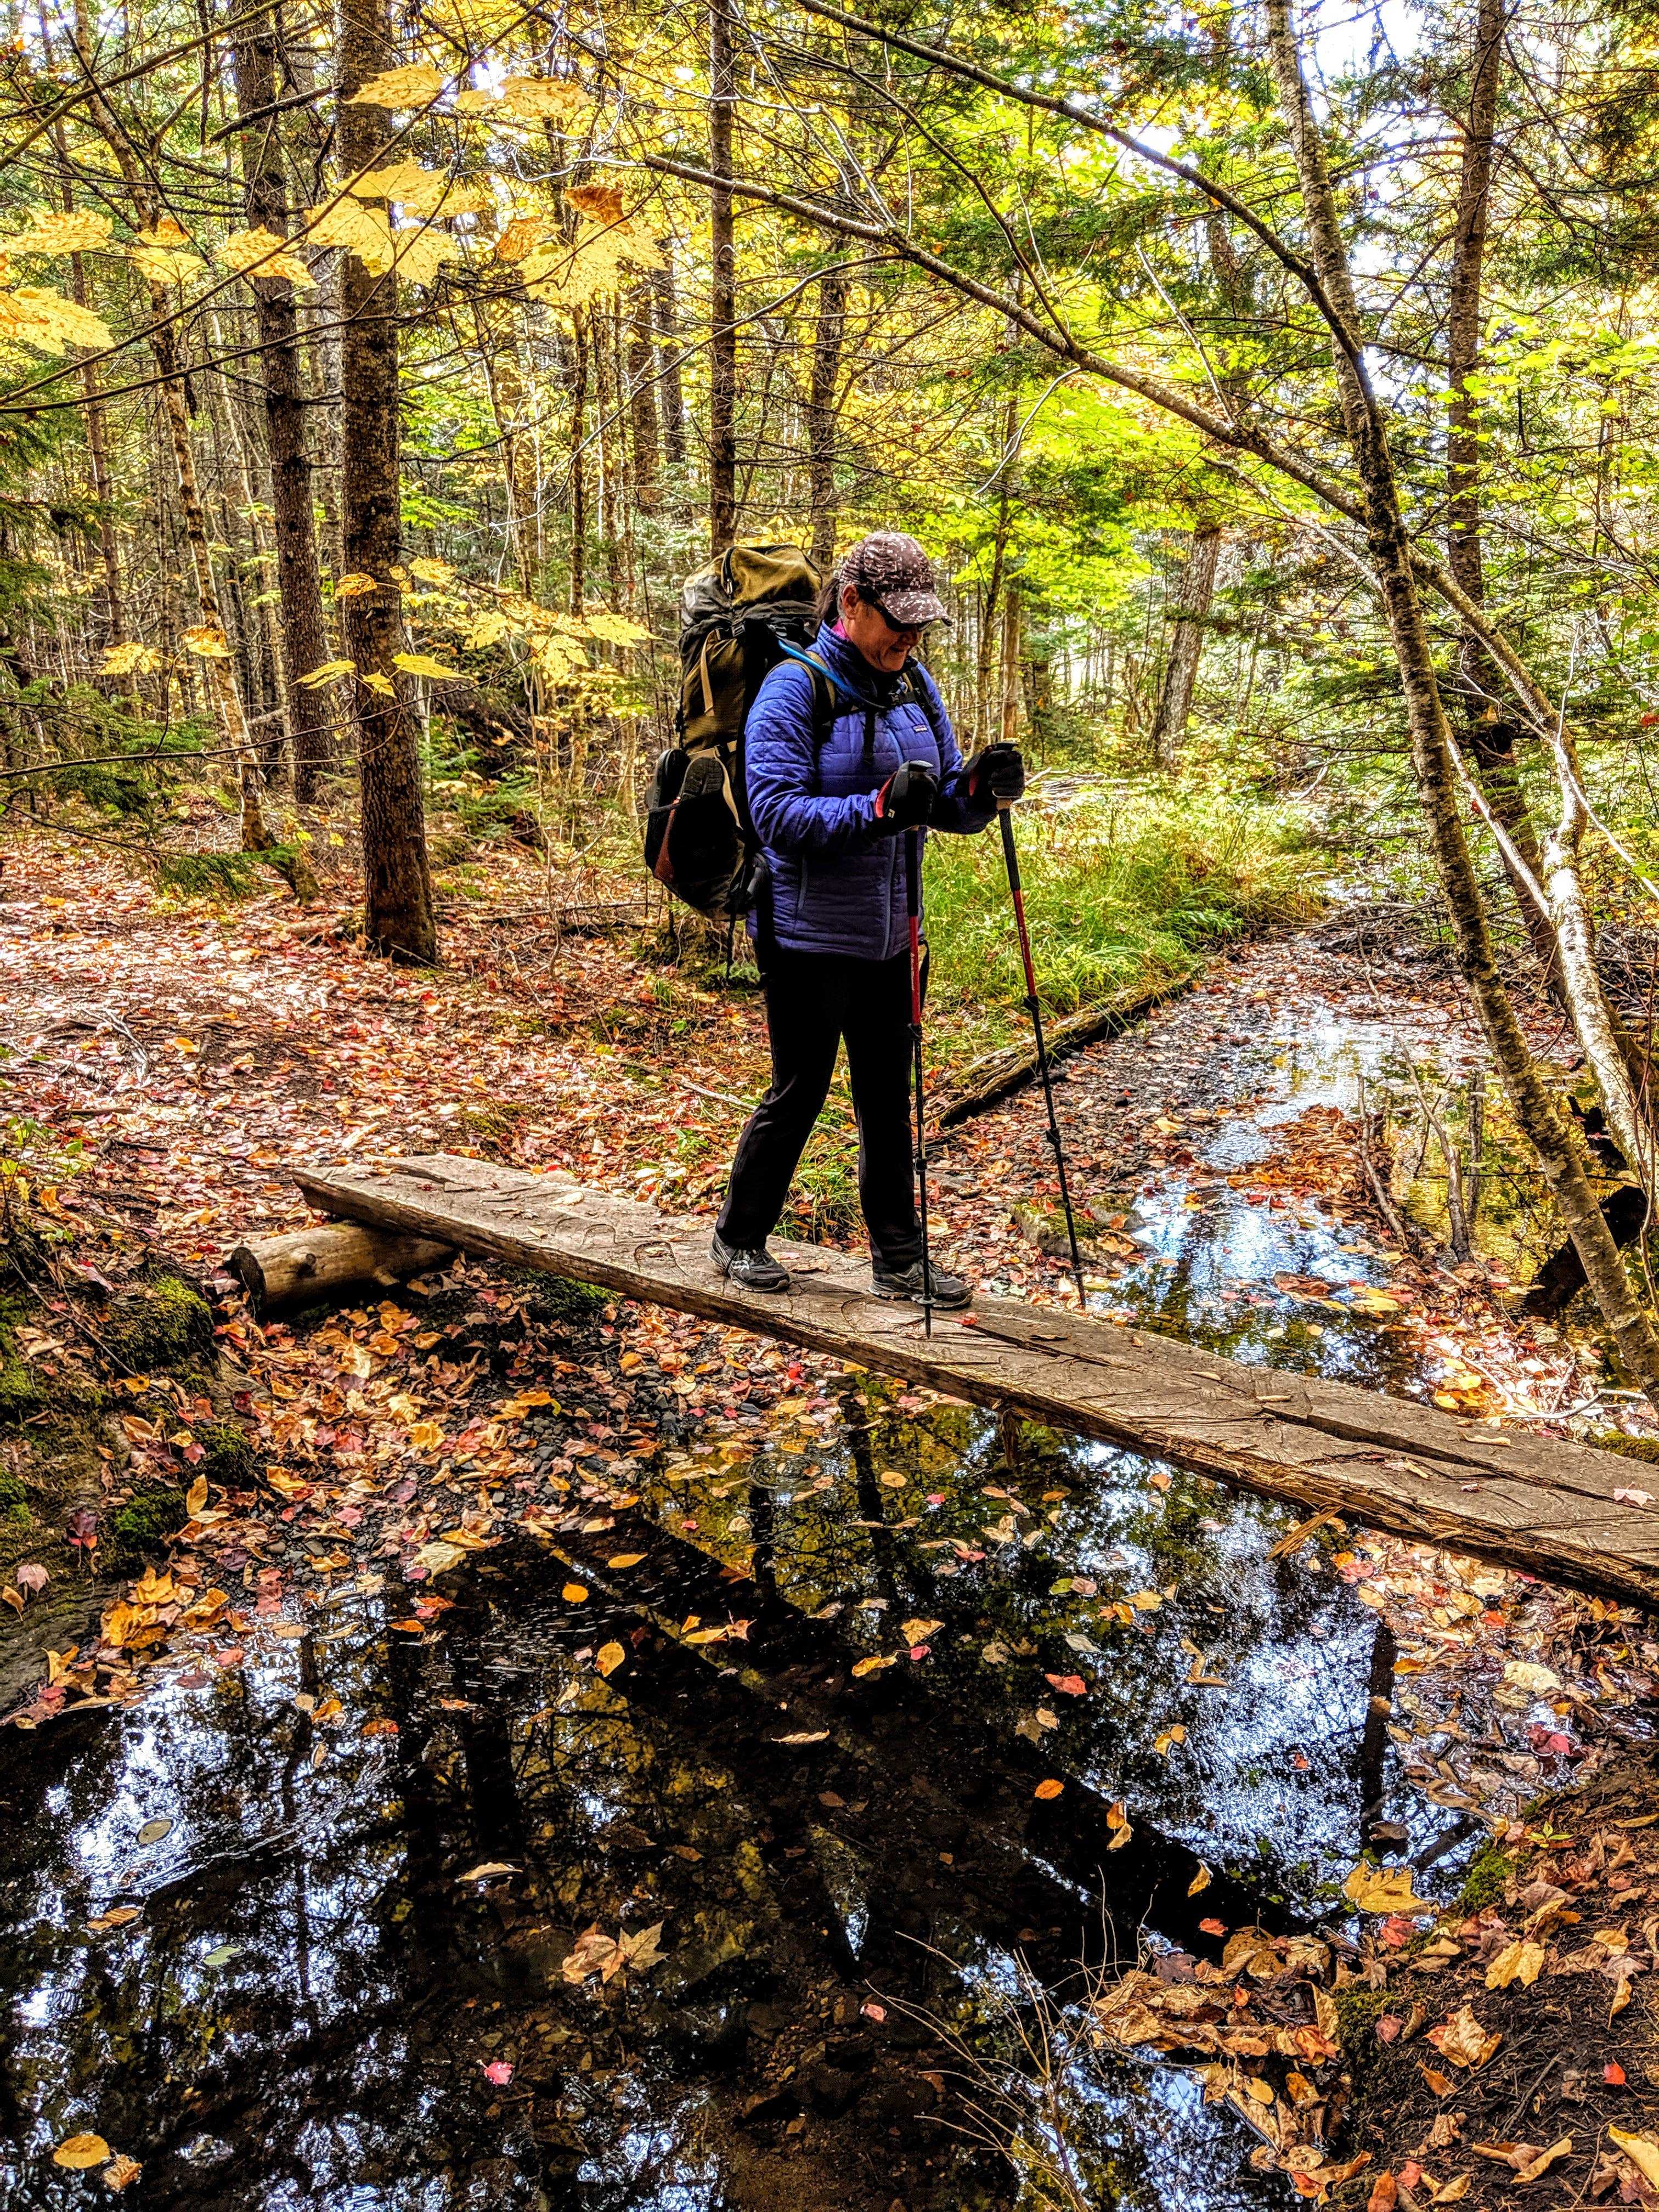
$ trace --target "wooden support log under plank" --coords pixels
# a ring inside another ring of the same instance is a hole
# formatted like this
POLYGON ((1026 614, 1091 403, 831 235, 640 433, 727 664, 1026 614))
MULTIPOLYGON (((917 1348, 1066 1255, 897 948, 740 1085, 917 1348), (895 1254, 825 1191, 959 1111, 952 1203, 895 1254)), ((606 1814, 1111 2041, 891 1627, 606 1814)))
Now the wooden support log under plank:
POLYGON ((873 1298, 866 1264, 825 1248, 773 1243, 793 1278, 788 1297, 747 1291, 716 1273, 708 1256, 708 1224, 699 1217, 676 1217, 555 1175, 538 1176, 483 1161, 438 1155, 374 1167, 301 1169, 295 1179, 313 1206, 347 1218, 427 1237, 799 1345, 933 1388, 998 1412, 1008 1410, 1291 1503, 1310 1515, 1332 1510, 1372 1526, 1644 1603, 1659 1601, 1659 1512, 1614 1500, 1642 1473, 1627 1460, 1579 1444, 1474 1427, 1435 1408, 1323 1380, 1245 1365, 1148 1332, 1004 1299, 980 1299, 969 1318, 937 1314, 928 1339, 920 1309, 873 1298))
POLYGON ((228 1255, 228 1267, 240 1279, 259 1312, 275 1312, 378 1285, 386 1288, 404 1279, 449 1263, 454 1257, 454 1247, 424 1237, 354 1224, 317 1227, 291 1234, 237 1245, 228 1255))

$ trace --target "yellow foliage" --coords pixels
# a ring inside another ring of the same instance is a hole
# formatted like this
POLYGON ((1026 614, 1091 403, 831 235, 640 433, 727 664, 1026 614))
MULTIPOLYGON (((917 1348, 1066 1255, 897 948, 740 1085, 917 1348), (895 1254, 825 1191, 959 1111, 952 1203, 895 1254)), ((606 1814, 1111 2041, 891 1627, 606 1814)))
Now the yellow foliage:
POLYGON ((420 284, 430 283, 442 264, 458 257, 460 252, 459 241, 447 233, 428 226, 416 230, 396 232, 393 240, 398 274, 406 282, 420 284))
POLYGON ((362 674, 361 679, 366 686, 379 695, 387 696, 394 696, 394 686, 390 679, 380 672, 368 672, 362 674))
POLYGON ((206 623, 185 630, 180 640, 188 651, 200 657, 219 659, 229 659, 229 647, 224 631, 217 624, 206 623))
POLYGON ((335 588, 335 598, 342 599, 369 595, 380 589, 380 585, 374 576, 355 571, 340 579, 335 588))
POLYGON ((505 226, 495 241, 494 250, 496 258, 510 264, 520 262, 539 243, 552 227, 551 218, 539 216, 517 216, 505 226))
POLYGON ((431 556, 419 556, 409 562, 409 573, 415 580, 434 586, 443 586, 453 581, 455 573, 452 565, 445 561, 431 556))
POLYGON ((503 80, 500 100, 511 112, 529 122, 550 118, 573 124, 585 131, 594 112, 593 103, 578 84, 569 80, 513 76, 503 80))
POLYGON ((317 212, 307 232, 307 241, 316 246, 341 247, 356 254, 372 275, 384 275, 393 266, 394 252, 390 222, 383 209, 366 207, 350 198, 345 198, 317 212))
POLYGON ((429 654, 406 653, 393 654, 393 665, 404 673, 434 680, 455 680, 462 672, 446 666, 429 654))
POLYGON ((326 662, 295 680, 304 688, 321 688, 354 672, 355 665, 350 659, 337 659, 326 662))
POLYGON ((110 645, 105 648, 100 673, 104 675, 145 674, 155 672, 162 664, 162 656, 155 648, 137 642, 125 642, 110 645))
POLYGON ((0 292, 0 339, 12 338, 53 356, 61 356, 68 344, 107 348, 114 343, 112 332, 99 316, 58 294, 33 287, 20 287, 10 292, 0 292))
POLYGON ((107 215, 89 211, 64 212, 41 209, 33 212, 27 229, 3 240, 4 250, 14 254, 27 253, 56 255, 96 250, 108 246, 112 228, 112 220, 107 215))
POLYGON ((486 179, 465 180, 452 177, 447 171, 424 168, 418 161, 403 161, 374 171, 352 183, 346 188, 358 198, 394 201, 410 216, 429 216, 441 211, 447 216, 485 210, 494 206, 494 196, 486 179))
POLYGON ((465 650, 475 650, 495 645, 508 634, 510 626, 505 615, 497 609, 485 609, 477 613, 463 641, 465 650))
POLYGON ((368 81, 343 104, 365 104, 392 108, 422 106, 436 97, 450 80, 446 74, 428 64, 413 64, 386 71, 368 81))
POLYGON ((231 233, 216 252, 218 259, 240 272, 249 272, 261 278, 286 278, 289 282, 312 287, 316 283, 308 268, 298 257, 285 251, 286 240, 264 228, 231 233))
POLYGON ((589 614, 586 625, 590 635, 601 641, 621 647, 629 647, 649 642, 652 635, 648 629, 620 615, 603 610, 589 614))
POLYGON ((199 269, 200 264, 193 252, 172 250, 136 243, 131 250, 130 257, 149 283, 159 285, 181 283, 199 269))

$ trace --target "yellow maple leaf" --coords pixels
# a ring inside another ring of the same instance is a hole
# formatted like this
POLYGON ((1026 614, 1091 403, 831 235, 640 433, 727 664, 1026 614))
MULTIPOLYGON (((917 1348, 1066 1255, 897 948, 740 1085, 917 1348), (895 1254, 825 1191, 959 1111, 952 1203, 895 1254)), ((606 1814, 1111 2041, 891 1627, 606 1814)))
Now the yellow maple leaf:
POLYGON ((438 680, 453 680, 462 672, 444 665, 431 655, 410 653, 399 653, 393 655, 393 665, 406 674, 438 680))
POLYGON ((406 283, 428 284, 444 263, 458 257, 460 251, 459 242, 446 232, 425 226, 420 229, 398 232, 393 237, 397 272, 406 283))
POLYGON ((475 650, 484 648, 497 643, 508 634, 510 626, 505 615, 496 609, 486 609, 477 615, 463 641, 464 649, 475 650))
POLYGON ((430 216, 441 211, 447 216, 469 211, 479 211, 494 204, 494 197, 486 181, 460 179, 444 170, 425 168, 416 161, 403 161, 371 172, 350 183, 346 188, 359 199, 393 201, 411 216, 430 216))
POLYGON ((585 125, 593 109, 593 103, 580 86, 570 80, 512 76, 502 81, 501 103, 524 120, 565 119, 585 125))
POLYGON ((514 216, 504 228, 495 243, 494 251, 496 258, 510 264, 520 262, 541 241, 550 227, 550 218, 533 215, 514 216))
POLYGON ((69 343, 98 349, 113 344, 112 334, 100 317, 59 294, 33 287, 20 287, 9 292, 0 292, 0 338, 9 337, 55 356, 61 356, 69 343))
POLYGON ((89 211, 61 211, 41 209, 34 211, 26 229, 3 240, 4 250, 13 254, 60 255, 99 249, 108 245, 113 226, 108 215, 89 211))
POLYGON ((467 115, 477 114, 500 104, 500 96, 494 90, 487 88, 468 88, 456 94, 453 105, 459 112, 467 115))
POLYGON ((349 659, 330 660, 296 679, 299 685, 307 688, 321 688, 354 672, 355 664, 349 659))
POLYGON ((374 576, 359 572, 353 572, 342 578, 335 586, 336 599, 370 595, 382 587, 374 576))
POLYGON ((356 254, 372 275, 383 275, 393 266, 394 252, 390 222, 382 208, 366 206, 351 198, 343 198, 331 205, 313 212, 307 233, 307 242, 319 246, 340 247, 356 254))
POLYGON ((343 104, 377 105, 389 108, 404 108, 425 105, 436 97, 450 80, 445 73, 428 64, 412 63, 382 73, 368 81, 343 104))
POLYGON ((140 244, 131 248, 130 257, 149 283, 162 286, 183 283, 199 268, 199 261, 192 252, 165 249, 140 244))
POLYGON ((387 696, 395 696, 395 688, 391 680, 380 672, 368 672, 362 674, 361 680, 368 688, 379 695, 387 696))
POLYGON ((453 580, 455 571, 450 563, 436 557, 419 556, 410 562, 408 573, 417 580, 435 586, 444 586, 453 580))
POLYGON ((313 287, 316 281, 305 264, 286 250, 286 240, 266 228, 259 228, 230 234, 217 251, 217 258, 229 267, 264 279, 284 278, 290 282, 313 287))
POLYGON ((228 659, 230 650, 224 631, 217 624, 205 623, 187 629, 182 633, 181 641, 188 651, 200 657, 219 659, 228 659))

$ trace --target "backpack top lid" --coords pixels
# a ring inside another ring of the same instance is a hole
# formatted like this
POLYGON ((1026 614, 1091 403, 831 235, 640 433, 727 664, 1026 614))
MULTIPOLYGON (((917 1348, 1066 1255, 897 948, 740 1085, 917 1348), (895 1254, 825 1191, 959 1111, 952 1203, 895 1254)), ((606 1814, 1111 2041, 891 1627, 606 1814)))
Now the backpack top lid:
POLYGON ((681 617, 683 634, 700 633, 709 623, 742 615, 746 611, 787 602, 793 605, 815 604, 822 583, 818 569, 804 549, 788 541, 741 541, 728 548, 717 560, 688 576, 683 588, 681 617))

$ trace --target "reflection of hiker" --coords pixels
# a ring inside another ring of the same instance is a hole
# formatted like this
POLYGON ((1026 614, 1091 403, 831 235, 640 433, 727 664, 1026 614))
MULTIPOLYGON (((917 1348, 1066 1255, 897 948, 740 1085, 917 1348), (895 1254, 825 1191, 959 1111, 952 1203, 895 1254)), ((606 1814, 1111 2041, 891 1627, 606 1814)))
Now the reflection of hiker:
MULTIPOLYGON (((910 659, 927 623, 945 619, 927 554, 913 538, 884 531, 855 545, 824 588, 812 658, 823 673, 791 657, 767 674, 744 729, 746 798, 767 868, 757 928, 773 1062, 773 1084, 742 1132, 712 1248, 717 1267, 753 1290, 787 1291, 788 1274, 766 1249, 804 1146, 825 1101, 843 1038, 860 1139, 858 1188, 872 1251, 872 1290, 886 1298, 920 1298, 923 1287, 910 1124, 912 1038, 904 831, 924 825, 973 835, 994 819, 998 802, 1024 792, 1024 765, 1016 747, 994 744, 964 765, 933 678, 910 659)), ((932 1270, 932 1303, 951 1308, 968 1303, 967 1284, 932 1270)))

